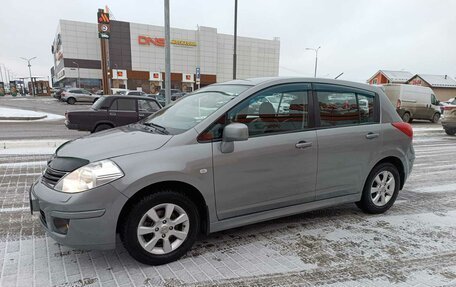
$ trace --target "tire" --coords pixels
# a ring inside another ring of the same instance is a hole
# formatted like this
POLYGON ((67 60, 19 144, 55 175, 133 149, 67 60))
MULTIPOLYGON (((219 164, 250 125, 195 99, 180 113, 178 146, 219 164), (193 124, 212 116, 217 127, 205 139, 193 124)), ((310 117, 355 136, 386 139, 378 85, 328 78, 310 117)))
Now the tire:
POLYGON ((113 128, 114 127, 108 124, 100 124, 98 125, 97 125, 93 132, 96 133, 94 132, 99 132, 105 130, 113 128))
POLYGON ((402 119, 403 121, 408 123, 411 122, 411 118, 410 113, 407 112, 403 114, 402 119))
POLYGON ((176 260, 183 256, 193 245, 197 237, 199 229, 199 216, 197 207, 189 198, 182 194, 168 189, 162 189, 162 190, 144 197, 131 207, 129 212, 121 226, 120 233, 123 244, 132 257, 142 263, 150 265, 162 265, 176 260), (169 223, 181 217, 183 222, 175 225, 169 223), (173 209, 170 217, 165 213, 168 207, 173 209), (145 234, 138 234, 141 226, 145 234), (175 237, 176 230, 182 238, 175 237), (151 245, 150 250, 146 250, 148 244, 151 245), (169 245, 164 243, 169 241, 169 245), (151 218, 156 217, 156 220, 151 218))
POLYGON ((67 103, 71 105, 74 105, 76 103, 76 99, 72 97, 71 97, 67 99, 67 103))
POLYGON ((452 136, 454 136, 456 133, 456 128, 452 129, 445 129, 446 134, 452 136))
POLYGON ((437 123, 439 121, 440 117, 440 113, 435 113, 432 118, 431 121, 433 123, 437 123))
POLYGON ((386 212, 394 203, 398 195, 401 182, 399 173, 396 167, 390 163, 381 163, 373 168, 366 181, 363 191, 361 200, 356 203, 359 208, 366 213, 373 214, 378 214, 386 212), (388 182, 392 177, 394 181, 389 185, 383 181, 386 174, 388 182), (377 186, 381 187, 379 192, 372 192, 371 190, 375 188, 379 189, 377 186), (383 197, 384 202, 381 201, 383 197))

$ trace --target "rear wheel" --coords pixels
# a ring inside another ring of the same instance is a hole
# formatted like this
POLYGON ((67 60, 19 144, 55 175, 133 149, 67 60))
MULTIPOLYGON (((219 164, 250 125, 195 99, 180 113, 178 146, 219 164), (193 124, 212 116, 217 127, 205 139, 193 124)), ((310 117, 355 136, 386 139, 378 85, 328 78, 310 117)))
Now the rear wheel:
POLYGON ((182 256, 191 248, 195 241, 199 230, 199 219, 198 210, 194 203, 183 194, 170 190, 163 190, 144 197, 132 207, 123 224, 121 231, 122 240, 125 247, 132 257, 145 264, 156 265, 165 264, 177 260, 182 256))
POLYGON ((67 101, 68 104, 72 105, 76 103, 76 99, 71 97, 72 98, 68 98, 67 101))
POLYGON ((377 214, 382 213, 388 210, 394 203, 399 192, 400 182, 400 176, 396 167, 390 163, 383 163, 374 167, 374 168, 369 175, 364 187, 361 200, 355 204, 366 213, 377 214))
POLYGON ((456 128, 452 129, 448 129, 450 128, 446 129, 445 130, 446 134, 452 136, 456 134, 456 128))
POLYGON ((402 119, 403 121, 408 123, 412 120, 411 119, 410 113, 407 112, 403 114, 402 119))
POLYGON ((97 132, 113 128, 114 127, 108 124, 99 124, 99 126, 98 124, 94 130, 94 132, 97 132))
POLYGON ((433 123, 437 123, 439 121, 440 117, 440 113, 435 113, 432 118, 431 121, 433 123))

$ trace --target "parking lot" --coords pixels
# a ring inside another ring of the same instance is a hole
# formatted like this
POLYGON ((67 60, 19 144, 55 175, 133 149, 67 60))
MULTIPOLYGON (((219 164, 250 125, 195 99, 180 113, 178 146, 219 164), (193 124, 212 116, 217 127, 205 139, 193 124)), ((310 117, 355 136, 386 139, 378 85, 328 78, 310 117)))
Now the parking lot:
MULTIPOLYGON (((365 215, 353 203, 217 233, 199 239, 193 249, 182 259, 171 264, 154 267, 140 264, 130 257, 120 243, 116 250, 103 252, 71 249, 60 245, 45 235, 36 215, 31 216, 29 211, 28 188, 44 169, 50 154, 39 154, 29 151, 22 154, 0 154, 0 286, 228 286, 448 286, 456 286, 456 185, 454 172, 456 167, 456 137, 446 136, 440 124, 418 122, 413 124, 415 134, 414 143, 417 156, 412 174, 392 209, 383 215, 365 215)), ((2 123, 2 140, 23 138, 32 141, 39 137, 34 129, 27 131, 17 129, 37 124, 45 138, 60 139, 78 137, 84 133, 66 131, 62 121, 44 124, 32 123, 2 123)), ((88 108, 88 106, 69 106, 51 99, 45 101, 19 99, 8 101, 7 106, 20 106, 31 109, 39 109, 60 114, 66 109, 88 108)))

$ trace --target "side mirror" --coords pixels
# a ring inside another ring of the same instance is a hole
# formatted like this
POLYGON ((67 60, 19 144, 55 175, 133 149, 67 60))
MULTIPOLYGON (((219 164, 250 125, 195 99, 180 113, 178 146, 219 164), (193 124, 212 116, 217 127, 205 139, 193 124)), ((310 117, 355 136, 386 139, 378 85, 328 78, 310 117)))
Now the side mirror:
POLYGON ((224 127, 223 132, 223 136, 221 144, 221 152, 224 153, 229 153, 234 151, 234 142, 237 141, 244 141, 248 140, 249 135, 248 128, 245 124, 239 123, 232 123, 224 127))

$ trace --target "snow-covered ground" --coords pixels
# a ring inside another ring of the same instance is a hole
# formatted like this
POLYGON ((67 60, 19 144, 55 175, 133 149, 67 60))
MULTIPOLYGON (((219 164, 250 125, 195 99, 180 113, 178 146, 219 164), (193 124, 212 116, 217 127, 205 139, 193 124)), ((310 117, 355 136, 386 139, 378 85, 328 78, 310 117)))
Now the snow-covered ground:
POLYGON ((39 112, 27 110, 13 108, 9 108, 0 106, 0 116, 1 122, 22 121, 24 121, 17 118, 24 118, 25 121, 28 118, 38 118, 30 121, 43 121, 60 120, 64 119, 64 116, 43 112, 39 112))
POLYGON ((15 155, 20 154, 24 155, 41 154, 53 154, 58 147, 62 144, 68 140, 60 139, 55 140, 12 140, 0 141, 0 155, 15 155))

